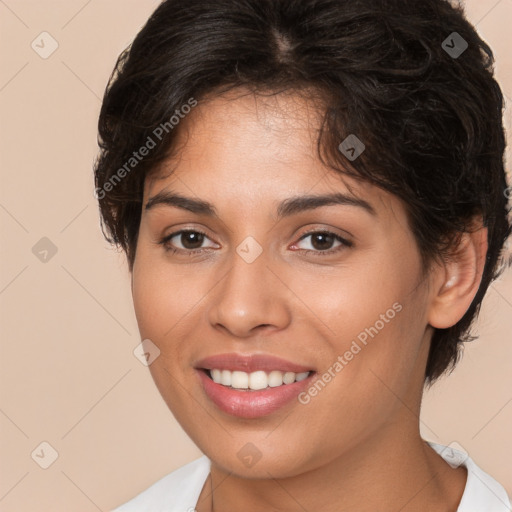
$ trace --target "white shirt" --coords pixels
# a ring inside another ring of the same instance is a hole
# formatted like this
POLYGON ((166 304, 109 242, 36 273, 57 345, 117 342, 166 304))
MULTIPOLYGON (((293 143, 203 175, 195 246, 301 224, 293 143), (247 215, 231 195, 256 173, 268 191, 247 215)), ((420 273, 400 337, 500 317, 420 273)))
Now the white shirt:
MULTIPOLYGON (((161 479, 132 499, 111 512, 193 512, 206 479, 210 471, 210 460, 204 454, 203 456, 177 469, 161 479)), ((512 508, 505 489, 495 480, 481 469, 464 453, 456 449, 429 442, 430 446, 447 462, 454 467, 459 465, 466 467, 468 475, 464 492, 460 503, 457 512, 511 512, 512 508)))

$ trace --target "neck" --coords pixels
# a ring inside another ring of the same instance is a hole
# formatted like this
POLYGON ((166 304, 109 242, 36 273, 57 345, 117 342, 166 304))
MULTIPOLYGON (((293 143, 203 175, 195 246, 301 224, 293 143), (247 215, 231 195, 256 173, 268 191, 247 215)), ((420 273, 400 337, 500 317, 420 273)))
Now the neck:
POLYGON ((388 427, 372 438, 364 440, 352 449, 318 467, 292 477, 280 478, 250 479, 238 477, 211 463, 210 485, 205 485, 197 506, 197 512, 221 512, 238 509, 250 512, 266 512, 270 510, 285 510, 289 512, 302 512, 306 510, 322 510, 326 512, 338 512, 342 510, 393 512, 418 512, 435 510, 441 512, 456 511, 465 487, 466 472, 464 468, 453 469, 422 440, 418 432, 404 432, 388 427))

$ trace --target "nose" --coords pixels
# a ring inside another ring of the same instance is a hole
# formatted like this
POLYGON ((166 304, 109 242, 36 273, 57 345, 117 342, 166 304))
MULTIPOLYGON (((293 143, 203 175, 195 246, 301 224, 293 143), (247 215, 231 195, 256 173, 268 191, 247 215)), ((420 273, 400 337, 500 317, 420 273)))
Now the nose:
POLYGON ((265 250, 253 261, 249 263, 234 250, 230 263, 230 269, 215 289, 210 299, 209 320, 211 325, 216 329, 220 329, 237 338, 246 338, 252 336, 257 332, 280 330, 286 328, 291 320, 289 304, 291 297, 290 291, 283 282, 287 280, 280 275, 277 265, 271 266, 265 250))

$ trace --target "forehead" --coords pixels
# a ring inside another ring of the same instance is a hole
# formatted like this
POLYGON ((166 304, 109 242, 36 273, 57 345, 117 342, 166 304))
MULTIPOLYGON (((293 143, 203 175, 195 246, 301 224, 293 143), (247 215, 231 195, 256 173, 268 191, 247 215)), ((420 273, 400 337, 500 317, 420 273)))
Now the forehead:
POLYGON ((362 195, 379 202, 383 208, 392 208, 393 197, 368 183, 362 182, 336 172, 324 165, 319 159, 317 146, 323 112, 319 97, 289 92, 264 96, 243 90, 235 90, 223 95, 207 98, 199 103, 179 124, 170 156, 147 176, 144 188, 144 203, 163 190, 170 188, 190 196, 204 198, 211 202, 237 204, 242 209, 248 206, 262 206, 267 199, 274 203, 294 195, 340 192, 358 197, 362 195))
POLYGON ((166 162, 154 170, 151 177, 164 177, 173 167, 182 166, 188 159, 198 161, 209 158, 213 154, 217 158, 209 163, 234 166, 241 172, 259 158, 261 168, 271 162, 275 170, 277 161, 285 157, 287 161, 302 160, 305 167, 317 160, 315 147, 318 137, 322 111, 319 101, 301 94, 291 92, 261 95, 244 89, 236 89, 218 96, 210 95, 202 100, 198 104, 177 126, 171 152, 166 162))

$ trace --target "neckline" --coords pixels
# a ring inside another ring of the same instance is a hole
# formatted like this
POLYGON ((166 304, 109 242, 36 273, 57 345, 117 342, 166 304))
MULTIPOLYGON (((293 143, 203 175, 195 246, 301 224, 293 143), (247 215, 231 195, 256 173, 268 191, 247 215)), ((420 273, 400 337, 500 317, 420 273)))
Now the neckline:
MULTIPOLYGON (((467 472, 467 476, 466 481, 461 499, 456 512, 466 512, 474 510, 485 510, 488 512, 510 512, 510 500, 504 488, 493 478, 476 465, 466 452, 461 449, 460 445, 453 443, 447 446, 431 441, 425 440, 428 445, 449 464, 453 467, 462 466, 466 468, 467 472), (492 505, 493 508, 488 508, 492 505)), ((211 468, 211 461, 205 454, 197 460, 202 468, 200 483, 195 493, 193 506, 196 507, 203 488, 207 483, 211 468)))

